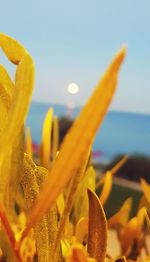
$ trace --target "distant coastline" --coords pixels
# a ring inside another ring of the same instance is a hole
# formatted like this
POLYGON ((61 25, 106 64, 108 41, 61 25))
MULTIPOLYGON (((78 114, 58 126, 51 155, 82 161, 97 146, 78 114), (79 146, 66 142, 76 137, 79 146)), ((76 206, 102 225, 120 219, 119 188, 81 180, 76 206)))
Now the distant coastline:
MULTIPOLYGON (((131 113, 112 110, 108 112, 108 113, 100 130, 98 131, 93 148, 94 152, 101 152, 101 154, 97 154, 97 161, 106 161, 111 159, 119 154, 132 154, 136 153, 143 154, 150 156, 150 115, 141 113, 131 113), (100 156, 98 160, 98 155, 100 156)), ((32 102, 26 124, 28 126, 30 126, 31 130, 32 137, 34 142, 38 143, 40 142, 42 126, 45 114, 50 106, 54 108, 54 114, 59 117, 67 114, 67 107, 64 105, 59 105, 52 103, 32 102)), ((76 117, 80 111, 82 107, 75 107, 72 112, 72 117, 76 117)))

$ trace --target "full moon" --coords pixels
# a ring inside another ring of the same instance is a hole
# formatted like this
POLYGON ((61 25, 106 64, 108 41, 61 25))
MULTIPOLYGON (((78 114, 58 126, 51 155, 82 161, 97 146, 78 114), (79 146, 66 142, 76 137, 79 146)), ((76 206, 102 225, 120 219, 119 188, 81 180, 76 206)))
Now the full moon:
POLYGON ((70 94, 75 94, 79 92, 79 86, 75 83, 71 83, 69 84, 67 89, 70 94))

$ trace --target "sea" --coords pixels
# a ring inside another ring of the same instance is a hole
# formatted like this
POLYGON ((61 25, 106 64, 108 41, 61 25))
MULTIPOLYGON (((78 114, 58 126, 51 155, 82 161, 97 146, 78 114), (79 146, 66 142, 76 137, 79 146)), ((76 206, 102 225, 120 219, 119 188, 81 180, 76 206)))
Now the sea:
MULTIPOLYGON (((93 147, 93 155, 96 162, 108 162, 115 157, 120 154, 130 154, 128 155, 137 154, 143 154, 150 157, 150 115, 113 111, 109 111, 107 114, 101 127, 98 131, 95 140, 93 147)), ((27 120, 25 125, 30 127, 31 131, 32 138, 34 143, 39 144, 41 140, 41 135, 44 118, 49 107, 53 107, 55 115, 59 117, 64 116, 70 116, 74 118, 79 114, 81 108, 75 108, 71 111, 68 111, 67 107, 63 105, 49 104, 37 102, 32 102, 30 108, 27 120)))

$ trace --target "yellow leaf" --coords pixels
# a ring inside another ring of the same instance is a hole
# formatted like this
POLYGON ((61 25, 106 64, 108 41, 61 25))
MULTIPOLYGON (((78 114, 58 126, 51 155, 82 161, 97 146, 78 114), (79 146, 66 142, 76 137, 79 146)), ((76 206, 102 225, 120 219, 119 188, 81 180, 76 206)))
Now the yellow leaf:
POLYGON ((89 217, 88 236, 88 244, 87 248, 89 255, 97 260, 97 262, 102 262, 105 260, 107 244, 107 222, 106 217, 102 206, 97 196, 94 192, 89 189, 88 188, 89 206, 89 217))
POLYGON ((150 186, 142 177, 141 182, 141 186, 144 193, 144 195, 150 206, 150 186))
POLYGON ((96 174, 94 169, 91 165, 87 170, 84 176, 83 176, 78 188, 75 199, 74 208, 74 214, 76 223, 81 217, 87 217, 88 215, 88 207, 89 203, 88 202, 87 189, 89 188, 95 191, 95 184, 96 174))
POLYGON ((84 217, 82 217, 78 222, 75 228, 75 234, 76 240, 82 244, 85 244, 87 242, 88 228, 88 219, 84 217))
POLYGON ((57 207, 59 215, 62 216, 65 206, 65 203, 63 193, 61 193, 58 197, 56 201, 57 203, 57 207))
POLYGON ((26 136, 25 147, 25 151, 29 156, 30 154, 31 159, 32 157, 32 141, 31 132, 29 127, 27 127, 26 130, 26 136))
MULTIPOLYGON (((38 196, 39 192, 39 188, 36 177, 37 168, 33 161, 31 159, 26 153, 24 156, 24 171, 23 173, 21 182, 23 189, 25 197, 26 204, 28 208, 29 209, 36 200, 38 196)), ((49 261, 49 246, 48 231, 46 217, 44 216, 40 222, 34 228, 35 236, 37 251, 37 255, 39 260, 41 259, 45 259, 45 261, 49 261)))
MULTIPOLYGON (((113 175, 115 175, 121 167, 125 164, 128 159, 128 157, 126 154, 111 170, 107 170, 113 175)), ((100 179, 96 185, 96 189, 100 187, 104 182, 105 178, 105 176, 104 176, 101 178, 100 179)))
POLYGON ((142 227, 143 227, 146 216, 145 217, 146 212, 146 208, 144 207, 142 207, 138 212, 136 218, 137 216, 138 222, 138 227, 141 235, 142 231, 142 227))
POLYGON ((38 200, 36 204, 32 209, 29 216, 27 224, 26 234, 34 224, 38 222, 54 203, 59 194, 61 193, 65 186, 73 175, 75 175, 79 167, 85 156, 87 149, 92 144, 95 134, 102 122, 107 111, 111 101, 116 88, 118 75, 120 67, 124 59, 126 53, 126 49, 122 48, 115 57, 112 63, 108 68, 106 72, 101 79, 92 95, 69 131, 67 136, 65 138, 60 150, 59 154, 51 168, 48 178, 43 187, 38 200))
POLYGON ((110 218, 109 218, 108 222, 108 226, 110 227, 114 227, 118 225, 120 225, 125 226, 127 222, 128 221, 132 206, 132 198, 128 198, 123 204, 119 211, 110 218))
POLYGON ((91 149, 91 147, 90 146, 90 150, 87 150, 85 158, 83 162, 79 164, 81 165, 80 168, 76 174, 72 179, 67 193, 65 207, 62 216, 61 216, 58 230, 56 239, 54 243, 54 254, 56 253, 57 255, 57 250, 59 247, 61 240, 61 239, 63 235, 65 230, 65 226, 67 222, 68 219, 69 221, 69 216, 74 202, 78 186, 80 182, 81 178, 85 172, 89 158, 90 153, 91 149))
POLYGON ((23 58, 17 69, 16 74, 15 87, 11 106, 9 111, 7 124, 4 129, 2 134, 0 137, 1 150, 0 153, 0 164, 1 164, 5 156, 9 150, 15 138, 22 127, 24 123, 25 119, 27 113, 31 95, 33 86, 34 72, 34 70, 33 63, 31 58, 27 53, 23 58))
POLYGON ((22 261, 20 255, 18 247, 19 247, 14 235, 14 234, 11 227, 9 222, 5 213, 5 211, 3 207, 0 202, 0 216, 1 222, 3 226, 5 232, 9 241, 10 247, 11 247, 11 251, 13 252, 16 258, 16 261, 20 262, 22 261))
POLYGON ((5 192, 5 199, 8 200, 7 205, 7 211, 9 213, 12 218, 13 214, 16 215, 14 211, 15 211, 16 195, 20 184, 20 180, 22 175, 23 169, 24 148, 24 128, 22 128, 19 133, 17 137, 15 137, 15 140, 13 144, 12 143, 12 147, 10 163, 9 178, 7 182, 7 189, 5 192), (8 193, 9 191, 9 195, 8 193))
POLYGON ((110 171, 112 174, 113 175, 118 172, 119 169, 126 163, 128 159, 128 155, 125 155, 111 170, 110 171))
POLYGON ((0 33, 0 46, 8 58, 11 62, 17 65, 19 64, 23 57, 27 52, 25 49, 19 42, 12 38, 2 33, 0 33))
POLYGON ((41 162, 44 167, 49 168, 50 161, 51 145, 51 138, 52 124, 53 110, 54 109, 50 108, 47 113, 44 121, 42 133, 42 137, 41 150, 41 162))
POLYGON ((9 108, 10 108, 11 101, 12 99, 13 93, 15 86, 14 88, 14 84, 10 78, 7 72, 3 66, 4 65, 0 65, 0 90, 1 98, 8 109, 9 108))
POLYGON ((73 245, 70 251, 70 254, 67 255, 65 259, 65 262, 96 262, 96 260, 92 258, 89 258, 88 255, 84 249, 82 245, 81 247, 81 245, 77 243, 73 245))
POLYGON ((146 210, 145 212, 145 216, 148 227, 148 228, 150 232, 150 218, 146 210))
POLYGON ((130 219, 126 226, 125 226, 123 234, 121 238, 122 248, 122 252, 125 253, 128 249, 129 248, 130 248, 133 243, 133 242, 137 237, 140 232, 139 233, 138 226, 138 221, 136 217, 132 217, 134 218, 130 219))
POLYGON ((54 117, 53 122, 53 147, 52 145, 53 151, 52 149, 53 153, 53 160, 56 158, 58 150, 59 150, 59 130, 58 119, 55 115, 54 117))
POLYGON ((69 251, 71 247, 71 245, 67 239, 63 239, 61 242, 61 246, 62 252, 63 257, 66 257, 67 256, 69 251))
POLYGON ((105 204, 110 194, 112 187, 112 176, 111 172, 107 171, 106 175, 105 176, 104 183, 101 194, 100 195, 100 200, 103 205, 105 204))
POLYGON ((3 66, 1 64, 0 67, 0 136, 3 133, 4 129, 8 123, 8 114, 11 104, 12 100, 12 96, 14 88, 14 85, 11 80, 7 72, 3 66))
POLYGON ((138 212, 136 217, 131 218, 124 228, 123 233, 121 238, 122 248, 123 253, 127 251, 132 245, 134 241, 135 240, 139 240, 142 235, 142 229, 144 224, 145 216, 145 211, 146 211, 145 207, 142 207, 138 212))

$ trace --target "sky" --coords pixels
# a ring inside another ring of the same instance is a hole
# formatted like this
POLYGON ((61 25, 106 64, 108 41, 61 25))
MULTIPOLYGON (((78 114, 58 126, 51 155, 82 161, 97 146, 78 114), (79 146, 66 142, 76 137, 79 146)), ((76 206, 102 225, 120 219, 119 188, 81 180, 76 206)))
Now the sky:
MULTIPOLYGON (((6 0, 0 3, 0 31, 15 38, 23 44, 30 53, 34 60, 36 72, 35 88, 33 94, 33 101, 39 101, 51 103, 66 104, 71 102, 77 106, 83 105, 92 92, 94 87, 107 67, 115 53, 124 43, 128 43, 128 50, 127 57, 120 74, 118 88, 111 106, 111 109, 115 110, 137 112, 150 114, 150 0, 128 0, 124 1, 116 0, 78 0, 74 1, 70 0, 57 0, 53 1, 49 0, 28 0, 24 1, 16 0, 10 1, 6 0), (70 95, 67 91, 68 84, 72 82, 79 84, 80 89, 79 93, 75 95, 70 95)), ((13 76, 15 71, 14 66, 10 64, 0 50, 0 63, 5 65, 9 73, 13 76)))

